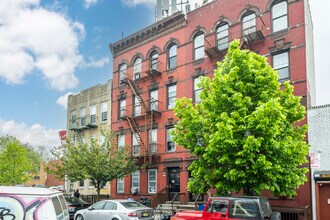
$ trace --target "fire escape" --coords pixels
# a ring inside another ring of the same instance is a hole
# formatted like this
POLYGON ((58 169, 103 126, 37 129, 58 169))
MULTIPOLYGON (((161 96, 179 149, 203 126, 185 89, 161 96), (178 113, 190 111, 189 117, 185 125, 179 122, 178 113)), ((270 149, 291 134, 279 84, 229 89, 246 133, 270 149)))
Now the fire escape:
POLYGON ((85 130, 90 129, 97 128, 96 119, 96 115, 92 115, 88 116, 85 115, 85 116, 78 117, 77 119, 72 119, 70 120, 70 124, 69 131, 70 129, 73 133, 73 139, 77 141, 81 144, 85 143, 84 142, 82 136, 82 132, 85 130), (88 119, 87 121, 85 120, 88 119))
POLYGON ((142 82, 150 81, 155 82, 156 79, 162 75, 159 69, 161 63, 158 61, 157 68, 150 68, 148 65, 148 70, 146 71, 146 75, 140 78, 133 80, 133 77, 127 75, 121 80, 121 84, 127 85, 131 91, 134 96, 138 101, 141 107, 141 114, 136 115, 134 111, 130 113, 126 108, 125 110, 125 114, 121 115, 121 119, 125 121, 129 126, 139 146, 142 151, 142 155, 143 161, 138 161, 139 164, 148 164, 149 166, 159 160, 157 155, 151 150, 151 140, 152 138, 149 133, 147 136, 149 140, 144 141, 141 135, 141 130, 139 127, 138 121, 144 119, 145 130, 148 131, 147 126, 151 130, 153 127, 154 122, 154 118, 156 115, 160 115, 160 111, 158 109, 158 100, 153 99, 147 100, 142 99, 142 90, 138 84, 142 82))

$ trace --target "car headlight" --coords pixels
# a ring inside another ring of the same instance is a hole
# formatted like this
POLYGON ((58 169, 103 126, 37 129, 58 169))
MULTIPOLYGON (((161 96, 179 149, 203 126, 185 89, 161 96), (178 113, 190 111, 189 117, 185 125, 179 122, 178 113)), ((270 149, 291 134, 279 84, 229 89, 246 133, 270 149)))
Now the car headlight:
POLYGON ((74 212, 75 211, 75 207, 68 207, 69 212, 74 212))

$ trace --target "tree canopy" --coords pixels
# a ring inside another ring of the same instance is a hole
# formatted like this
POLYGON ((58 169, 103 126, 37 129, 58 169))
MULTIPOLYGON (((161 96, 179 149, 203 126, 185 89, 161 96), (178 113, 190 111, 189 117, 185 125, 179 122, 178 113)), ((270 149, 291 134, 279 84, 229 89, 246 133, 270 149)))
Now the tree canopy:
POLYGON ((266 58, 248 50, 241 50, 239 41, 235 40, 230 45, 227 54, 222 62, 218 62, 218 66, 214 73, 214 78, 202 77, 199 85, 202 90, 200 94, 201 102, 193 104, 191 99, 185 98, 177 99, 174 111, 179 120, 172 134, 177 144, 190 150, 192 154, 198 156, 199 160, 193 162, 189 168, 193 177, 188 182, 188 189, 192 192, 203 193, 211 188, 215 188, 218 194, 226 194, 233 191, 237 192, 243 190, 246 195, 258 195, 265 190, 271 190, 275 195, 284 196, 291 196, 296 194, 296 189, 307 180, 306 176, 307 168, 300 166, 307 162, 308 145, 305 140, 307 126, 299 122, 305 118, 305 108, 300 103, 301 97, 293 95, 293 86, 286 82, 282 84, 278 82, 278 75, 267 62, 266 58))
POLYGON ((33 175, 38 173, 40 166, 41 159, 38 153, 30 146, 26 144, 22 144, 19 140, 14 137, 10 136, 0 138, 0 185, 13 185, 22 184, 31 179, 33 175))
POLYGON ((121 178, 132 173, 139 168, 136 166, 136 160, 132 158, 131 154, 127 146, 121 149, 118 149, 118 145, 114 142, 113 134, 109 132, 102 132, 105 138, 103 143, 93 138, 90 138, 89 143, 84 143, 74 144, 70 142, 63 146, 52 151, 52 154, 62 163, 49 163, 50 165, 47 170, 59 178, 63 178, 65 177, 73 181, 79 181, 87 179, 91 180, 97 191, 98 199, 99 197, 100 189, 106 182, 114 180, 116 178, 121 178))

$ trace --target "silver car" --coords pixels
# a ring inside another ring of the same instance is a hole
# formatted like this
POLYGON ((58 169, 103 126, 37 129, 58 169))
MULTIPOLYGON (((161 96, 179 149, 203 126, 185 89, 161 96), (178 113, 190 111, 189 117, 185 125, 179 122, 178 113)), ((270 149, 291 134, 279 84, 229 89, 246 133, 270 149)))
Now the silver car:
POLYGON ((80 210, 75 213, 74 220, 131 220, 154 220, 154 210, 151 208, 145 206, 140 203, 135 201, 123 200, 104 200, 99 202, 98 202, 93 205, 87 209, 80 210))

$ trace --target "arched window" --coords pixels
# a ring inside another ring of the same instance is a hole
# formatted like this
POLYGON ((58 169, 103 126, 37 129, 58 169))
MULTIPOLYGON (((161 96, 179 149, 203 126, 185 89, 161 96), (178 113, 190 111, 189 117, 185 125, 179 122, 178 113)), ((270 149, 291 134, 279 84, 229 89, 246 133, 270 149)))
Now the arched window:
POLYGON ((126 63, 123 63, 119 65, 119 84, 122 84, 124 79, 126 78, 126 73, 127 67, 126 63))
POLYGON ((142 59, 139 57, 135 59, 133 66, 133 80, 135 80, 141 78, 142 66, 142 59))
POLYGON ((243 34, 246 35, 257 32, 256 31, 256 15, 255 13, 250 11, 250 12, 245 13, 245 14, 242 19, 242 24, 243 34))
POLYGON ((172 43, 169 47, 168 52, 168 69, 172 69, 176 67, 177 61, 177 45, 173 44, 172 43))
POLYGON ((195 60, 199 59, 204 58, 205 54, 204 53, 204 34, 203 32, 199 32, 199 34, 198 32, 194 38, 194 60, 195 60))
POLYGON ((153 51, 150 55, 150 69, 154 69, 157 70, 158 68, 158 53, 157 51, 153 51))
POLYGON ((276 32, 287 28, 288 26, 287 5, 287 1, 283 1, 283 0, 281 1, 275 1, 271 9, 272 17, 272 32, 276 32))
POLYGON ((217 36, 217 46, 219 50, 223 50, 228 48, 228 31, 229 27, 228 23, 224 22, 218 26, 216 30, 217 36))

